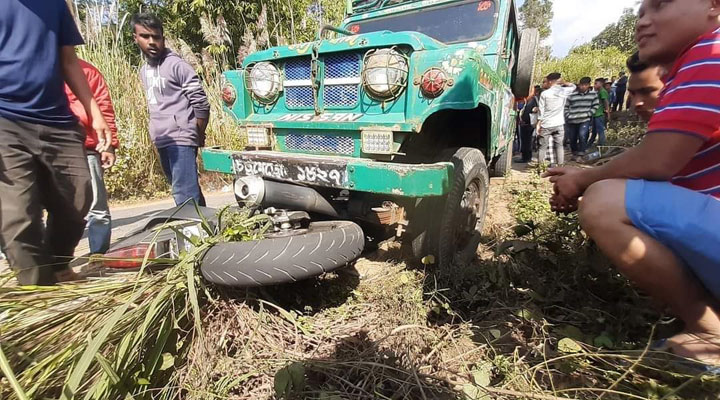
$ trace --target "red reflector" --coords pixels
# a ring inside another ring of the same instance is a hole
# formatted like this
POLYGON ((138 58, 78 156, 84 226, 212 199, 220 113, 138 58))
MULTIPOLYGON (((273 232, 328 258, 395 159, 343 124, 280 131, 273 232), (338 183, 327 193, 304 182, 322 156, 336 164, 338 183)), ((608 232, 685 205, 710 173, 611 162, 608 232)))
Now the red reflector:
POLYGON ((223 86, 222 93, 222 97, 223 101, 227 107, 230 107, 235 103, 236 99, 236 91, 233 85, 228 82, 223 86))
POLYGON ((423 74, 420 85, 420 89, 425 97, 434 98, 439 96, 443 93, 448 82, 445 72, 437 68, 430 68, 423 74))
POLYGON ((140 268, 149 248, 150 250, 148 257, 150 259, 156 258, 156 253, 155 246, 150 247, 150 244, 142 243, 134 246, 123 248, 106 253, 104 257, 109 258, 104 260, 103 261, 103 266, 110 268, 140 268))

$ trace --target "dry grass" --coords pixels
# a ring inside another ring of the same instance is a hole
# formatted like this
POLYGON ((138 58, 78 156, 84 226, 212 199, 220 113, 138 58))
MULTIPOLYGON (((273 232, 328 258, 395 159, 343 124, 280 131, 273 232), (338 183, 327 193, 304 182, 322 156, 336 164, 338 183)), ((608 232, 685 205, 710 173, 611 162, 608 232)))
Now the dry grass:
POLYGON ((492 205, 484 255, 474 265, 457 269, 452 287, 438 283, 433 272, 405 262, 395 245, 386 245, 370 257, 359 260, 353 268, 313 281, 260 291, 218 292, 204 319, 207 340, 195 343, 188 364, 179 372, 188 398, 266 399, 275 398, 320 399, 538 399, 576 398, 581 399, 712 399, 720 389, 720 380, 669 367, 667 355, 647 351, 648 344, 655 338, 673 334, 678 324, 653 310, 651 303, 611 269, 608 263, 578 230, 573 218, 557 219, 547 208, 544 195, 550 188, 536 177, 518 181, 496 182, 493 190, 506 192, 492 205))
MULTIPOLYGON (((136 329, 153 296, 132 302, 131 311, 111 330, 110 340, 99 353, 126 382, 118 388, 99 362, 92 363, 84 382, 106 382, 110 390, 134 393, 135 398, 246 399, 552 399, 713 399, 720 390, 720 379, 670 368, 665 355, 647 351, 652 339, 674 333, 678 326, 654 310, 649 302, 616 273, 578 230, 573 218, 560 219, 547 212, 547 184, 533 177, 521 180, 495 181, 493 190, 505 192, 492 206, 483 256, 471 265, 457 269, 451 286, 437 281, 433 271, 403 261, 398 247, 390 243, 341 272, 292 285, 256 290, 196 290, 202 319, 198 330, 186 295, 191 275, 181 273, 171 282, 179 288, 177 301, 164 296, 163 304, 183 305, 168 315, 182 333, 160 352, 172 363, 151 362, 153 368, 167 367, 143 382, 148 351, 119 352, 117 346, 127 334, 140 349, 155 349, 154 330, 136 329), (134 354, 139 363, 128 363, 128 354, 134 354)), ((19 296, 13 288, 0 293, 2 347, 9 354, 10 364, 26 391, 38 382, 42 393, 51 394, 71 373, 39 374, 33 360, 64 360, 62 371, 69 371, 67 361, 78 360, 88 345, 82 337, 97 337, 124 296, 95 293, 91 304, 72 300, 86 298, 97 283, 59 289, 63 297, 33 289, 19 296), (46 321, 59 321, 55 329, 42 328, 42 321, 26 321, 24 315, 42 312, 46 321), (42 308, 41 302, 65 302, 68 307, 42 308), (59 328, 75 321, 83 323, 66 331, 59 328), (97 315, 86 304, 96 305, 105 312, 97 315), (70 356, 62 356, 62 348, 72 349, 70 356), (31 296, 41 303, 24 303, 31 296), (28 330, 17 324, 36 324, 28 330)), ((158 282, 152 293, 169 287, 155 278, 158 282)), ((155 319, 167 314, 155 311, 155 319)), ((79 384, 80 391, 90 388, 79 384)))

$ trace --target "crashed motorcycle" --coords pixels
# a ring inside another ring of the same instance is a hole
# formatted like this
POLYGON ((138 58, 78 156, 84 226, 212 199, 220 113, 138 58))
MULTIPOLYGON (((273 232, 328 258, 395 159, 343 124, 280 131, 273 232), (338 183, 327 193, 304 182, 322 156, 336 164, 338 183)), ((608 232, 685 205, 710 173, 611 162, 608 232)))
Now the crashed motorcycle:
MULTIPOLYGON (((340 220, 322 220, 336 214, 330 204, 312 189, 277 182, 245 179, 235 182, 235 192, 239 205, 250 207, 253 215, 264 214, 271 223, 261 240, 218 242, 203 255, 199 270, 208 282, 219 285, 237 287, 251 287, 275 285, 295 282, 319 276, 345 266, 359 257, 365 247, 365 236, 362 229, 355 222, 340 220), (323 216, 318 218, 310 214, 323 216), (308 211, 291 211, 301 209, 308 211)), ((101 261, 104 268, 114 270, 139 268, 150 259, 150 266, 162 264, 162 260, 177 260, 183 253, 192 249, 194 245, 192 238, 201 238, 207 235, 207 230, 218 225, 220 213, 217 209, 186 204, 156 214, 145 220, 141 227, 112 245, 101 261)))

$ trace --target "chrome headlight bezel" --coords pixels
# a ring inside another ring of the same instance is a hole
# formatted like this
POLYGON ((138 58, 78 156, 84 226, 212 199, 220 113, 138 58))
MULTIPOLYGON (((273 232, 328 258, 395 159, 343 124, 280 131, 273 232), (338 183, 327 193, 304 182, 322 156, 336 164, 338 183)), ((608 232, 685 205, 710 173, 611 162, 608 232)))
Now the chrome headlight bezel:
POLYGON ((401 95, 406 88, 408 83, 409 69, 408 57, 394 48, 372 49, 365 54, 363 62, 362 80, 364 89, 369 96, 377 100, 382 101, 394 100, 401 95))
POLYGON ((246 69, 245 76, 246 89, 254 100, 265 105, 272 104, 279 98, 282 87, 282 75, 280 69, 274 64, 270 62, 264 61, 249 65, 246 69))

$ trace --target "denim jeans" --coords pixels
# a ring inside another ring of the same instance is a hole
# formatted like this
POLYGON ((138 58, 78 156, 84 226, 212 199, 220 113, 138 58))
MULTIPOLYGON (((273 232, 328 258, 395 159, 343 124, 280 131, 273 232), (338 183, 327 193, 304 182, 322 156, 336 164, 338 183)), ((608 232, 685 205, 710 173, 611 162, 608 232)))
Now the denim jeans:
POLYGON ((88 151, 87 158, 90 170, 93 199, 91 207, 87 217, 87 224, 89 245, 91 254, 104 254, 109 249, 111 238, 111 217, 109 208, 107 191, 104 183, 102 163, 100 154, 94 151, 88 151))
POLYGON ((612 105, 612 111, 614 112, 618 111, 622 111, 625 105, 626 89, 616 89, 616 97, 615 101, 612 105))
POLYGON ((511 154, 513 155, 520 152, 521 151, 522 141, 520 133, 520 128, 519 123, 516 127, 516 131, 513 139, 512 152, 511 154))
POLYGON ((200 188, 198 180, 197 154, 198 148, 194 146, 186 146, 173 145, 161 148, 157 148, 163 170, 172 187, 172 193, 176 205, 181 205, 192 199, 200 206, 205 206, 205 199, 200 188))
POLYGON ((588 138, 590 127, 591 121, 587 121, 582 123, 577 124, 573 124, 569 123, 566 127, 567 133, 570 139, 570 146, 573 154, 584 154, 587 148, 588 138))
POLYGON ((606 130, 605 120, 605 116, 601 116, 599 117, 594 117, 592 121, 593 127, 591 136, 588 142, 588 147, 592 146, 595 142, 596 138, 598 141, 598 146, 604 146, 605 144, 606 138, 605 134, 606 130))

